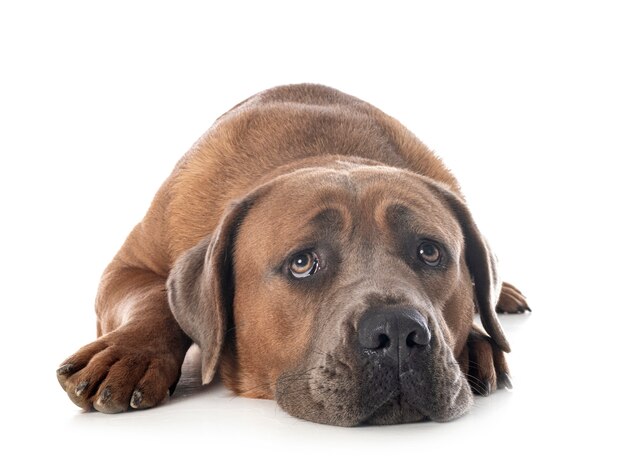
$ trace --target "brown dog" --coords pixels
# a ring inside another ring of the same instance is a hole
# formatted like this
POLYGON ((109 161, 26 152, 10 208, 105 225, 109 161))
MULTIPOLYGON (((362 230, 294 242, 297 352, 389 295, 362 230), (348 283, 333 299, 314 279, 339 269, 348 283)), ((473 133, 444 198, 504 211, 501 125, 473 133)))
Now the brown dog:
POLYGON ((110 413, 153 406, 165 400, 176 386, 185 354, 193 341, 201 347, 202 381, 209 384, 218 368, 223 383, 238 395, 274 399, 290 414, 313 421, 339 425, 410 422, 426 418, 443 422, 463 414, 472 403, 471 387, 482 395, 510 383, 503 353, 510 349, 494 312, 520 312, 528 310, 524 297, 511 285, 500 285, 492 255, 468 211, 455 178, 430 151, 401 124, 365 102, 323 86, 299 85, 275 88, 251 97, 221 117, 181 160, 157 194, 144 220, 137 225, 104 273, 96 302, 98 339, 68 358, 57 371, 59 381, 71 400, 82 408, 110 413), (475 307, 479 312, 487 335, 472 323, 475 307))

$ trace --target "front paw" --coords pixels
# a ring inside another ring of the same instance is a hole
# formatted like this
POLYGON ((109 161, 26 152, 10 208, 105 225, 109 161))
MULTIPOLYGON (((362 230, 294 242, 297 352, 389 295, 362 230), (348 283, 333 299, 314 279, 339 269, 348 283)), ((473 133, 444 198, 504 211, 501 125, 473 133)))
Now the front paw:
POLYGON ((459 364, 462 370, 465 374, 474 393, 483 396, 488 396, 497 389, 505 388, 512 389, 512 384, 504 353, 490 337, 477 328, 473 328, 470 332, 466 345, 459 358, 459 364))
POLYGON ((530 312, 531 310, 524 295, 513 285, 503 281, 503 283, 498 301, 496 305, 496 313, 521 313, 530 312))
POLYGON ((123 331, 117 331, 106 335, 86 346, 64 361, 57 371, 57 378, 71 400, 80 407, 86 410, 94 409, 104 413, 116 413, 125 411, 130 408, 142 409, 151 407, 166 401, 179 379, 181 363, 176 356, 164 348, 160 348, 152 342, 148 343, 123 331))

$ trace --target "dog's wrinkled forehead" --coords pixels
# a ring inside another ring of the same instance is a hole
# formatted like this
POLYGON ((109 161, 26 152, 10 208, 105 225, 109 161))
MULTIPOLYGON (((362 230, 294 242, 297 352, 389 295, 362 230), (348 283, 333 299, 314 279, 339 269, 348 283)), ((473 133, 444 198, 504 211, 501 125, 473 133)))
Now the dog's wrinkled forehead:
POLYGON ((461 227, 451 211, 433 190, 429 180, 411 172, 383 166, 358 165, 347 169, 309 168, 282 176, 275 180, 267 193, 253 205, 240 227, 235 248, 253 249, 261 245, 266 252, 256 255, 259 265, 268 266, 268 257, 284 257, 284 252, 294 252, 315 244, 317 240, 325 238, 331 239, 341 235, 376 240, 410 228, 413 233, 446 243, 454 254, 459 255, 463 244, 461 227))

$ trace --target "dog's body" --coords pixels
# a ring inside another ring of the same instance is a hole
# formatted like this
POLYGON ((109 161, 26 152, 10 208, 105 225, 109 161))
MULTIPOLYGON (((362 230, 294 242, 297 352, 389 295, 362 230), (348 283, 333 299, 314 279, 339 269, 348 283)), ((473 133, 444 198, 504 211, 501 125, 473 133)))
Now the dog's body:
POLYGON ((192 341, 201 346, 203 383, 209 383, 218 368, 224 384, 239 395, 275 399, 291 414, 311 420, 342 425, 451 419, 465 412, 472 401, 466 373, 475 390, 488 393, 498 385, 509 385, 503 352, 509 349, 495 315, 496 300, 504 312, 526 311, 526 301, 513 286, 499 284, 493 258, 464 204, 457 181, 435 156, 402 125, 369 104, 324 86, 302 85, 275 88, 252 97, 222 116, 182 159, 157 194, 144 220, 135 228, 103 276, 96 303, 99 339, 70 357, 58 370, 59 381, 77 405, 108 413, 150 407, 164 401, 177 383, 183 358, 192 341), (471 324, 476 306, 490 338, 471 324))

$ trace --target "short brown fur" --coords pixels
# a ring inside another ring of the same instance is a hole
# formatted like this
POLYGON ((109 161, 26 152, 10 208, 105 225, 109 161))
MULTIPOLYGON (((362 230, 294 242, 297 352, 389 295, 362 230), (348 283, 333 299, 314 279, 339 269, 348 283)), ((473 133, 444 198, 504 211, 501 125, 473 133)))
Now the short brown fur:
MULTIPOLYGON (((386 423, 430 418, 444 421, 465 412, 469 403, 439 409, 429 398, 426 410, 389 405, 370 414, 355 407, 316 406, 316 399, 295 401, 289 389, 308 361, 330 371, 312 352, 324 352, 326 358, 352 361, 353 355, 330 339, 353 340, 367 301, 372 305, 411 305, 425 314, 433 333, 433 346, 446 361, 446 378, 432 382, 437 388, 462 369, 475 392, 487 394, 498 386, 511 385, 502 351, 509 349, 494 312, 498 311, 521 312, 528 310, 524 297, 511 284, 500 285, 494 259, 467 210, 458 183, 442 162, 400 123, 363 101, 320 85, 282 86, 255 95, 222 116, 186 153, 156 195, 144 219, 135 228, 104 273, 96 301, 98 339, 66 360, 58 370, 59 382, 75 404, 108 413, 150 407, 163 401, 176 385, 185 353, 193 340, 202 348, 203 382, 208 383, 219 368, 222 380, 233 392, 247 397, 277 398, 282 407, 296 416, 333 424, 386 423), (439 235, 450 246, 447 270, 419 280, 399 256, 402 233, 439 235), (282 272, 287 243, 304 243, 309 236, 317 236, 317 243, 327 243, 327 256, 320 271, 329 277, 306 288, 288 280, 282 272), (475 301, 490 337, 472 323, 475 301), (333 321, 329 308, 342 317, 335 336, 327 332, 333 321), (415 288, 423 298, 413 298, 415 288), (315 341, 324 341, 316 351, 315 341)), ((440 393, 464 391, 459 384, 440 393)), ((320 375, 317 381, 332 381, 320 375)))

